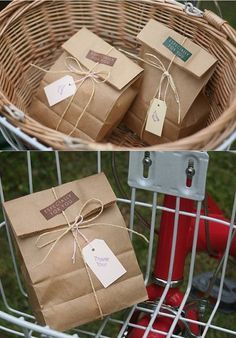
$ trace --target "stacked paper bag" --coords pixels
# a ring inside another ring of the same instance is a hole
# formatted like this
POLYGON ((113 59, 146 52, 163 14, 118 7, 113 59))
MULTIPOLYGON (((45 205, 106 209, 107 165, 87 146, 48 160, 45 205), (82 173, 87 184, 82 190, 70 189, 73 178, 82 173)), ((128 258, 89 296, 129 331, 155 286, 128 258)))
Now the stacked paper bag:
POLYGON ((128 127, 140 136, 145 141, 149 144, 156 144, 162 142, 174 141, 180 138, 194 133, 205 126, 210 109, 208 101, 201 92, 204 87, 212 75, 214 71, 217 60, 202 48, 194 43, 189 39, 170 29, 164 25, 154 20, 150 20, 137 37, 142 46, 139 60, 141 65, 144 69, 143 78, 139 93, 126 116, 125 121, 128 127))
POLYGON ((142 68, 116 49, 102 39, 85 28, 83 28, 65 43, 62 45, 63 53, 45 76, 33 101, 29 110, 32 117, 46 126, 64 133, 68 135, 92 141, 101 141, 110 134, 115 127, 120 123, 138 92, 137 81, 142 72, 142 68))
MULTIPOLYGON (((186 37, 170 29, 164 25, 151 19, 137 37, 141 44, 141 51, 138 57, 132 53, 122 50, 118 50, 87 29, 83 28, 62 45, 63 53, 46 74, 33 101, 29 110, 32 117, 46 126, 68 135, 91 141, 105 141, 109 135, 122 121, 148 145, 172 141, 188 136, 205 127, 210 110, 208 102, 202 91, 212 75, 216 64, 216 59, 206 51, 186 37)), ((32 65, 42 71, 46 71, 36 65, 32 65)))
POLYGON ((23 275, 25 279, 32 308, 38 322, 42 325, 46 325, 59 330, 66 330, 103 317, 107 315, 148 299, 142 275, 137 262, 124 220, 116 204, 116 198, 104 174, 99 174, 29 195, 4 203, 4 209, 18 250, 23 275))

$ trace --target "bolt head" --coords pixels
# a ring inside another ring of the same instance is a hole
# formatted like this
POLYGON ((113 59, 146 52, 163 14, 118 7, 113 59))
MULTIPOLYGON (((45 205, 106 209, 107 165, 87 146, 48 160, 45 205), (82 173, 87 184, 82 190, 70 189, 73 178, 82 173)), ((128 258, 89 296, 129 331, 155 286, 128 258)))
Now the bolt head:
POLYGON ((188 167, 186 170, 186 172, 187 176, 191 178, 192 177, 195 175, 195 169, 192 167, 188 167))
POLYGON ((147 157, 146 156, 143 160, 143 165, 146 166, 151 166, 152 165, 152 161, 151 158, 147 157))

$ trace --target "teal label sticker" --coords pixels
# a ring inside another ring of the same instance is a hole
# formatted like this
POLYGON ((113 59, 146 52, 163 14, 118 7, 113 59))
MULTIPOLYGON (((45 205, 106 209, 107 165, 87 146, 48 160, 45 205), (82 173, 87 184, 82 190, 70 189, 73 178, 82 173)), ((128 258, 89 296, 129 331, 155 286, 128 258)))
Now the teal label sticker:
POLYGON ((173 38, 169 37, 164 41, 163 45, 167 48, 175 55, 181 59, 181 60, 185 62, 193 55, 189 51, 176 41, 173 38))

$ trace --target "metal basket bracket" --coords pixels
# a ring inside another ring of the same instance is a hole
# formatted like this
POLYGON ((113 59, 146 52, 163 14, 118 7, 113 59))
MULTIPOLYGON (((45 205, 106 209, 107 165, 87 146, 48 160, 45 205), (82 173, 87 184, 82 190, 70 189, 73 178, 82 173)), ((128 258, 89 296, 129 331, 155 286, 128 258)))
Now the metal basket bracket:
POLYGON ((204 199, 205 193, 205 187, 209 157, 206 152, 147 152, 142 151, 140 152, 130 152, 128 183, 131 187, 154 191, 190 199, 201 201, 204 199))
POLYGON ((203 17, 204 13, 196 7, 190 2, 186 2, 185 5, 184 11, 189 15, 192 16, 199 17, 203 17))

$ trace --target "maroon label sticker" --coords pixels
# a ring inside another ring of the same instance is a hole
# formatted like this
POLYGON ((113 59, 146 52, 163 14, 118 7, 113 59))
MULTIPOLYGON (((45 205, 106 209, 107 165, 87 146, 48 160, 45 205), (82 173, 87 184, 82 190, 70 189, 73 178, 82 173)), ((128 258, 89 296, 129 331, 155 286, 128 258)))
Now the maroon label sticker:
POLYGON ((113 66, 115 63, 117 59, 117 58, 112 57, 107 55, 90 50, 87 55, 86 58, 87 58, 95 62, 100 64, 104 64, 109 66, 113 66))
POLYGON ((61 213, 74 203, 80 199, 71 191, 70 192, 63 196, 47 207, 41 210, 40 211, 44 217, 48 220, 52 218, 61 213))

